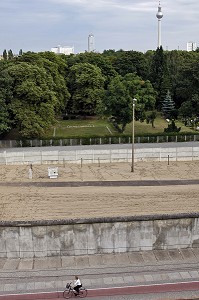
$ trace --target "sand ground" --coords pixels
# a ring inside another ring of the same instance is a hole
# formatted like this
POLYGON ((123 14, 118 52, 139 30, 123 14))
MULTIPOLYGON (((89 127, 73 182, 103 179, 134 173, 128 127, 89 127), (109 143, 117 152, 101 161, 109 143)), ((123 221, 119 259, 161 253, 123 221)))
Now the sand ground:
POLYGON ((157 214, 167 214, 178 213, 199 212, 199 185, 179 185, 157 186, 114 186, 109 187, 105 186, 63 187, 40 187, 36 185, 23 186, 23 183, 42 182, 63 182, 86 181, 111 181, 152 180, 162 180, 199 179, 199 161, 192 162, 170 162, 170 165, 166 162, 143 162, 135 163, 135 172, 131 173, 131 167, 129 163, 102 164, 83 165, 71 164, 57 166, 59 171, 59 175, 57 179, 48 179, 48 165, 33 165, 33 179, 29 179, 29 166, 21 165, 0 165, 0 221, 6 221, 48 220, 114 216, 127 216, 157 214))

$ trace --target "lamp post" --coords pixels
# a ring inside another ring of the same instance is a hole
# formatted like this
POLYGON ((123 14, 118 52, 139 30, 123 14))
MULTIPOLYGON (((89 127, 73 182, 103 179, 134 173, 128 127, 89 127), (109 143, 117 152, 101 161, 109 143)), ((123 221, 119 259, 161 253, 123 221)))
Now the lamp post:
POLYGON ((132 121, 132 159, 131 172, 134 172, 134 118, 135 108, 135 104, 137 100, 135 97, 133 100, 133 114, 132 118, 133 116, 132 121))

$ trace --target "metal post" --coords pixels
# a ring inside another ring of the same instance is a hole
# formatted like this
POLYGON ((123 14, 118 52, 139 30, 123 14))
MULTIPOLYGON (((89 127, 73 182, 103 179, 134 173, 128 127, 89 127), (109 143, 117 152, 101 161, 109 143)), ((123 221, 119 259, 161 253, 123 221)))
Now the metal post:
POLYGON ((133 101, 133 114, 132 118, 133 116, 132 121, 132 159, 131 172, 134 172, 134 120, 135 106, 135 102, 138 100, 134 98, 133 101))

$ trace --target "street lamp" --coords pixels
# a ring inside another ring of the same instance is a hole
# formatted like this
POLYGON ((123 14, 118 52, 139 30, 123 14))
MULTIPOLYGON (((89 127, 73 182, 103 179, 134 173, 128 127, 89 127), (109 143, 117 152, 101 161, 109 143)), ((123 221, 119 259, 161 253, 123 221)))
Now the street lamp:
POLYGON ((131 172, 134 172, 134 118, 135 108, 135 104, 137 100, 136 98, 133 98, 133 111, 132 126, 132 159, 131 172))

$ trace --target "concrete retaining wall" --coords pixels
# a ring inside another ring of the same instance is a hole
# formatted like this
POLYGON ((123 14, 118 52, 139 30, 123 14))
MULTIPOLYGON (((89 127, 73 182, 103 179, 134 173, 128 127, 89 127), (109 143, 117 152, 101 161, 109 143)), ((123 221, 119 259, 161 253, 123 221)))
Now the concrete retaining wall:
POLYGON ((199 218, 184 218, 156 220, 151 218, 147 220, 135 220, 124 221, 112 220, 104 222, 93 222, 85 221, 81 223, 81 219, 77 223, 68 222, 68 224, 46 225, 36 226, 14 225, 13 227, 1 225, 0 230, 0 257, 15 258, 22 258, 35 257, 79 255, 120 252, 147 250, 174 249, 192 247, 199 247, 199 218))
MULTIPOLYGON (((108 149, 110 150, 102 149, 78 150, 40 150, 37 148, 39 150, 29 150, 19 151, 13 152, 6 151, 0 152, 0 164, 57 164, 68 163, 96 163, 103 162, 101 163, 116 162, 130 162, 132 158, 132 150, 127 148, 121 149, 108 149)), ((135 149, 135 153, 134 157, 135 161, 167 161, 169 157, 171 161, 185 161, 199 160, 199 147, 168 147, 166 148, 147 148, 135 149)))

